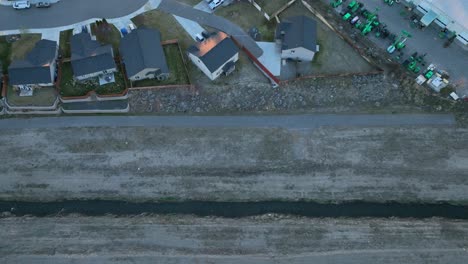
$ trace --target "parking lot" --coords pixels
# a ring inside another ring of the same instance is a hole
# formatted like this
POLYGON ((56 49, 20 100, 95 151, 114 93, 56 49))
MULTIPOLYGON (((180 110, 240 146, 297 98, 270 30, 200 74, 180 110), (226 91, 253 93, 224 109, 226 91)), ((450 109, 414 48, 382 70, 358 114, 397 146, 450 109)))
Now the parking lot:
MULTIPOLYGON (((368 0, 361 0, 367 10, 373 12, 378 9, 377 13, 380 21, 387 25, 387 29, 392 33, 398 35, 404 30, 411 33, 412 37, 406 42, 407 47, 403 49, 404 54, 403 60, 415 52, 419 54, 425 54, 426 67, 433 62, 439 69, 447 71, 450 76, 450 82, 456 89, 460 97, 468 96, 468 78, 466 68, 468 65, 468 52, 459 45, 455 43, 444 49, 444 42, 448 39, 443 39, 439 37, 440 27, 433 22, 429 27, 422 29, 412 26, 410 18, 412 14, 407 10, 403 4, 396 4, 389 6, 382 1, 368 0)), ((378 44, 381 48, 386 49, 392 42, 388 39, 379 39, 375 37, 375 31, 367 35, 378 44)), ((343 7, 347 6, 344 3, 343 7)))

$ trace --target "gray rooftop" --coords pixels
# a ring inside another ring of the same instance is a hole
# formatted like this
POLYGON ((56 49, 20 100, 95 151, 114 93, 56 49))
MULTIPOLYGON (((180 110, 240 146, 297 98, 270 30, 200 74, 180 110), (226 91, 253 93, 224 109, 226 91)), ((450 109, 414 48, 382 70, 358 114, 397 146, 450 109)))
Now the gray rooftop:
POLYGON ((199 58, 206 66, 211 72, 213 72, 235 55, 239 50, 235 44, 232 39, 223 32, 218 32, 202 42, 190 47, 187 51, 193 54, 199 58))
POLYGON ((24 60, 16 60, 12 62, 8 69, 9 75, 9 84, 13 85, 34 84, 49 83, 53 82, 52 76, 50 70, 50 64, 55 63, 57 48, 57 43, 54 41, 44 39, 37 42, 34 47, 26 56, 24 60))
POLYGON ((300 47, 303 47, 314 52, 317 51, 317 24, 315 20, 309 17, 305 16, 286 17, 277 27, 276 32, 276 39, 282 39, 282 50, 292 49, 300 47))
POLYGON ((84 31, 71 37, 71 62, 73 70, 74 76, 79 76, 102 71, 108 69, 114 68, 116 67, 113 55, 112 45, 102 45, 97 41, 91 39, 91 36, 88 32, 84 31))
POLYGON ((147 68, 156 68, 160 69, 161 73, 170 73, 166 62, 166 58, 161 43, 161 38, 160 33, 158 30, 143 28, 138 28, 125 36, 120 43, 120 52, 124 62, 127 75, 130 77, 138 73, 147 68))

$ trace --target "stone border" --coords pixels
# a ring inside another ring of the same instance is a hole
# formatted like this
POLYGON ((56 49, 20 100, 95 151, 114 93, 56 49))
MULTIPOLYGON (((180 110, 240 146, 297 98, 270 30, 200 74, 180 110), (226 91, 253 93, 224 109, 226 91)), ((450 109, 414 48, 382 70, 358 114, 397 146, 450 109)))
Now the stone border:
POLYGON ((124 109, 103 110, 94 109, 92 110, 67 110, 62 107, 60 107, 60 109, 63 113, 68 114, 103 114, 122 113, 128 113, 130 109, 130 105, 131 104, 127 103, 127 107, 124 109))
POLYGON ((38 111, 40 110, 32 111, 10 111, 5 109, 5 114, 12 115, 58 115, 62 113, 61 108, 58 108, 58 109, 51 111, 38 111))
MULTIPOLYGON (((53 104, 48 106, 20 106, 10 105, 8 102, 8 75, 4 75, 3 78, 2 96, 4 99, 3 98, 4 103, 4 107, 9 109, 10 110, 20 110, 18 111, 24 110, 29 111, 27 110, 33 111, 56 110, 58 105, 59 99, 59 97, 56 93, 56 97, 53 104)), ((54 92, 57 92, 56 88, 54 92)))

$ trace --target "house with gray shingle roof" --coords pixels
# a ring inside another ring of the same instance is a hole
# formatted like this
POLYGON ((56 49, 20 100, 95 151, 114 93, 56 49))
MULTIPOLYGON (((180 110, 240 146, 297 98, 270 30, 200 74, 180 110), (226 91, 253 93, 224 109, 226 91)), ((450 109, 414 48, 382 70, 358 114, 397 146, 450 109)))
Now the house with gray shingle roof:
POLYGON ((102 45, 97 41, 92 39, 90 34, 85 30, 80 33, 76 34, 71 37, 71 63, 74 76, 77 80, 84 80, 116 72, 117 68, 114 59, 113 49, 111 45, 102 45))
POLYGON ((166 79, 169 75, 169 71, 161 42, 160 32, 158 30, 145 28, 138 28, 123 37, 120 43, 120 54, 121 54, 128 78, 132 81, 147 79, 152 79, 156 78, 160 80, 166 79))
POLYGON ((315 20, 306 16, 287 17, 280 23, 278 25, 276 29, 275 36, 276 42, 281 46, 281 57, 284 59, 290 59, 302 61, 312 61, 314 57, 315 53, 319 51, 319 47, 317 44, 317 24, 315 20))
POLYGON ((9 85, 11 85, 15 88, 31 90, 35 88, 47 86, 53 86, 56 74, 56 61, 58 54, 58 44, 54 41, 44 39, 37 42, 31 51, 21 60, 14 60, 10 65, 8 69, 9 79, 9 85))
POLYGON ((230 37, 223 32, 218 32, 205 39, 205 40, 190 47, 187 51, 189 59, 203 72, 212 80, 214 80, 222 74, 228 75, 234 71, 235 67, 235 63, 239 58, 239 49, 230 37))

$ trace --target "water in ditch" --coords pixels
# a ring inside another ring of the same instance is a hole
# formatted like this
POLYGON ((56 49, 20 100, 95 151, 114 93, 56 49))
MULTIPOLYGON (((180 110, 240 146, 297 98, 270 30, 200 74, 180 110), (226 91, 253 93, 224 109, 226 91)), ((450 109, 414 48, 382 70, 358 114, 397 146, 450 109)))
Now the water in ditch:
POLYGON ((421 218, 440 217, 452 219, 468 219, 468 206, 444 204, 415 204, 354 202, 338 204, 323 204, 311 202, 282 202, 278 201, 264 202, 199 202, 195 201, 189 202, 170 202, 154 203, 150 202, 134 203, 119 201, 85 200, 87 201, 67 201, 40 203, 30 202, 18 202, 0 201, 0 212, 9 212, 17 216, 29 215, 42 216, 77 213, 82 215, 95 216, 110 214, 119 216, 126 215, 136 215, 144 213, 159 214, 191 214, 199 216, 216 216, 234 218, 272 213, 277 214, 286 214, 310 217, 384 217, 421 218))

